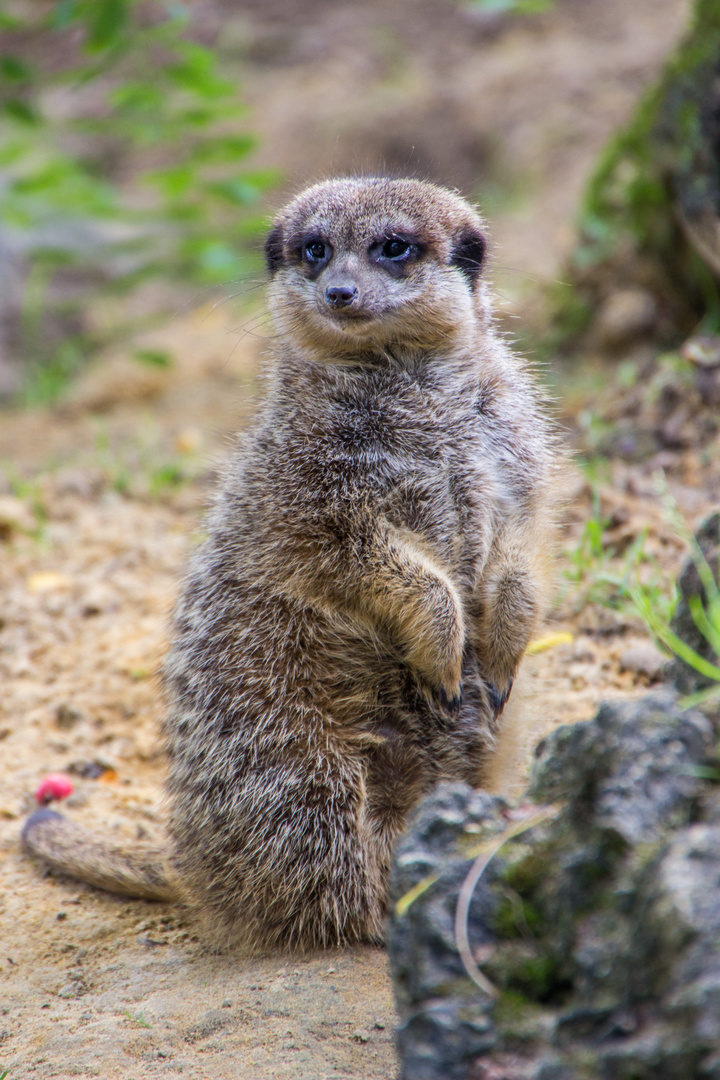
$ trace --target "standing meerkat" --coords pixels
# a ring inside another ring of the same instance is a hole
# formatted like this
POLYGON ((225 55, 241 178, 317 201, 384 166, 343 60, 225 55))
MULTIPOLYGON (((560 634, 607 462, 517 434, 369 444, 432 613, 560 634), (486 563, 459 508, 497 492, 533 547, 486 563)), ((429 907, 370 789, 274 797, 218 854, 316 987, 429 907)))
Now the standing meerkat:
POLYGON ((164 673, 170 708, 164 726, 168 757, 169 851, 115 849, 49 810, 36 811, 24 830, 25 847, 51 865, 113 891, 162 898, 180 897, 200 914, 216 941, 255 949, 382 940, 392 847, 414 805, 442 778, 479 784, 504 703, 539 614, 542 572, 551 530, 554 442, 535 380, 495 329, 483 269, 486 246, 479 214, 458 195, 421 181, 346 177, 312 185, 279 213, 266 244, 274 332, 270 340, 271 382, 259 417, 231 460, 210 518, 209 537, 193 558, 174 618, 173 643, 164 673))

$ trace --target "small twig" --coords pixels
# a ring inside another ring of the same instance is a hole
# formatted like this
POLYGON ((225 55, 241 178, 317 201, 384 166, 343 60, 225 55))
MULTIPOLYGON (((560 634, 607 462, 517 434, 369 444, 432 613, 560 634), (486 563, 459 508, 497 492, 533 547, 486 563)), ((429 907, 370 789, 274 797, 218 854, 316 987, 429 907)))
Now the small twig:
POLYGON ((124 1009, 124 1014, 127 1019, 137 1025, 146 1028, 152 1028, 152 1025, 145 1018, 144 1013, 140 1013, 139 1016, 133 1016, 128 1009, 124 1009))
POLYGON ((468 937, 469 910, 475 888, 482 875, 493 858, 507 841, 522 834, 541 822, 555 818, 561 809, 556 806, 545 806, 529 817, 515 823, 498 835, 483 843, 470 854, 476 856, 475 861, 464 881, 458 897, 455 920, 455 934, 458 950, 468 975, 485 993, 492 997, 497 997, 498 993, 497 989, 481 971, 473 955, 468 937))

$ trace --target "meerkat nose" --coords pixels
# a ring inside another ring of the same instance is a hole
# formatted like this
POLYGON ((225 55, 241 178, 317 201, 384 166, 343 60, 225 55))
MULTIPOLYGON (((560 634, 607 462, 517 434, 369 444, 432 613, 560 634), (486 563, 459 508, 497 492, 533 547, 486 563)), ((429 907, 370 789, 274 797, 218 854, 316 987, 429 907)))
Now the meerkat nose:
POLYGON ((325 298, 327 303, 334 308, 339 308, 348 306, 358 297, 358 290, 357 286, 348 284, 329 285, 325 292, 325 298))

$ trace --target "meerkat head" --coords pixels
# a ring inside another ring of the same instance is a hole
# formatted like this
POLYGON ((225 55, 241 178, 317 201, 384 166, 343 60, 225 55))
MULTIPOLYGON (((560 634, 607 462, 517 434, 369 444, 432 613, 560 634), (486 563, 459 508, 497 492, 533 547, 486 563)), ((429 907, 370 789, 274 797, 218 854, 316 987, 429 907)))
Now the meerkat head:
POLYGON ((480 279, 487 248, 480 217, 466 201, 449 191, 421 181, 374 178, 344 178, 319 183, 304 191, 277 216, 265 248, 271 281, 270 302, 278 333, 290 336, 317 354, 332 356, 394 347, 438 349, 456 344, 486 311, 480 279))

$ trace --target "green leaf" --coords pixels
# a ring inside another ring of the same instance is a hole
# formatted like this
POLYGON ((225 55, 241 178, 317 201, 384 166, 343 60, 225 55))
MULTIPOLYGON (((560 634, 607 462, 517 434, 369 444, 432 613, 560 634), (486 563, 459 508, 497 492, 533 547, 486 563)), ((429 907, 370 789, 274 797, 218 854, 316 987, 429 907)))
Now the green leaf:
POLYGON ((165 102, 165 96, 161 89, 144 81, 126 82, 109 95, 110 102, 117 109, 121 109, 145 111, 161 111, 165 102))
MULTIPOLYGON (((211 283, 257 273, 257 263, 243 245, 243 238, 256 235, 265 222, 245 211, 277 177, 268 171, 238 173, 257 141, 241 128, 246 108, 238 99, 237 85, 224 76, 215 51, 185 37, 190 19, 187 8, 168 0, 54 0, 46 4, 21 3, 22 18, 0 14, 0 28, 31 30, 42 40, 42 55, 58 56, 58 63, 39 73, 7 44, 0 60, 0 83, 9 99, 0 103, 5 122, 0 133, 0 216, 8 225, 27 230, 34 263, 40 268, 76 267, 89 282, 90 302, 110 281, 118 298, 152 277, 175 275, 211 283), (37 89, 50 99, 58 90, 67 95, 67 108, 49 118, 41 114, 34 96, 37 89), (94 79, 94 95, 87 99, 82 89, 94 79), (91 223, 106 222, 113 227, 99 231, 91 223), (52 248, 36 238, 55 236, 52 248), (232 233, 228 228, 228 208, 232 208, 232 233), (77 238, 93 236, 91 244, 77 238)), ((48 385, 59 383, 69 365, 47 355, 48 385)), ((35 341, 39 354, 45 345, 39 329, 35 341)), ((162 358, 147 356, 141 362, 161 364, 162 358)))
POLYGON ((196 171, 191 165, 182 164, 175 167, 156 171, 147 175, 145 179, 160 189, 168 199, 174 199, 186 194, 192 187, 196 179, 196 171))
POLYGON ((17 139, 13 141, 9 141, 4 144, 0 143, 0 167, 7 167, 25 158, 28 151, 27 142, 21 139, 17 139))
POLYGON ((204 276, 208 280, 220 282, 236 276, 240 257, 238 251, 223 241, 213 241, 208 243, 203 243, 198 246, 196 257, 204 276))
POLYGON ((207 185, 207 190, 234 204, 246 206, 256 202, 260 196, 261 190, 255 185, 241 178, 211 183, 207 185))
POLYGON ((517 0, 514 10, 519 14, 538 14, 550 10, 554 5, 554 0, 517 0))
POLYGON ((7 54, 0 56, 0 76, 11 82, 29 82, 33 76, 33 72, 29 65, 17 56, 7 54))
POLYGON ((57 3, 51 18, 51 24, 54 29, 64 29, 73 23, 78 15, 77 6, 77 0, 61 0, 57 3))
POLYGON ((4 102, 2 107, 5 113, 13 119, 21 123, 31 125, 35 125, 41 122, 41 118, 38 112, 28 103, 19 99, 11 99, 4 102))
POLYGON ((257 141, 255 136, 249 134, 240 136, 226 136, 209 139, 193 148, 192 157, 194 161, 206 163, 225 163, 234 162, 238 159, 244 157, 255 148, 257 141))
POLYGON ((716 655, 720 658, 720 632, 708 615, 700 597, 695 596, 688 599, 688 603, 689 609, 696 626, 704 638, 714 651, 716 655))
POLYGON ((133 0, 92 0, 87 7, 88 36, 86 46, 89 51, 102 51, 118 43, 128 23, 128 10, 133 0))
POLYGON ((201 96, 213 98, 231 94, 235 89, 234 83, 220 77, 217 72, 217 57, 212 51, 200 45, 189 42, 180 42, 177 47, 182 56, 181 61, 168 66, 167 71, 168 76, 179 85, 201 96))
POLYGON ((658 640, 668 649, 696 671, 710 679, 720 682, 720 668, 703 657, 684 641, 666 624, 654 613, 646 596, 638 588, 634 587, 629 590, 632 599, 649 628, 658 640))
POLYGON ((491 13, 506 14, 524 14, 528 15, 541 13, 554 7, 554 0, 474 0, 475 6, 491 13))
POLYGON ((134 352, 134 358, 139 362, 148 366, 165 369, 172 367, 172 355, 165 350, 139 349, 134 352))

